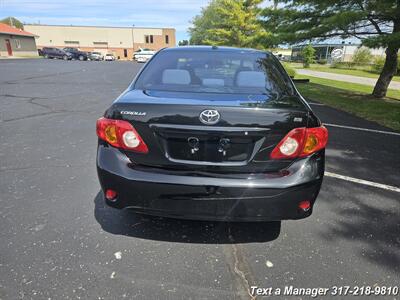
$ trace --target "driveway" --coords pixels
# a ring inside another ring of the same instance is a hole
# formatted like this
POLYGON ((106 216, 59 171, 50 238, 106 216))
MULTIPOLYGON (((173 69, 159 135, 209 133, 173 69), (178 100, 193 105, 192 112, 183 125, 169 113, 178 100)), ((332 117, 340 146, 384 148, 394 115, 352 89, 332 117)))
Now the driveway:
MULTIPOLYGON (((384 187, 399 187, 400 177, 400 135, 349 129, 353 126, 373 130, 388 131, 383 127, 316 103, 313 107, 324 122, 345 127, 329 127, 330 139, 327 151, 327 170, 330 176, 326 176, 312 216, 303 220, 274 223, 229 223, 185 221, 141 216, 125 210, 115 210, 104 205, 95 169, 96 145, 95 121, 127 86, 142 65, 130 62, 89 62, 44 60, 5 60, 0 62, 0 234, 0 299, 250 299, 251 285, 266 288, 329 288, 331 293, 333 286, 394 286, 400 283, 400 192, 384 187), (345 178, 359 179, 382 185, 378 187, 345 178)), ((330 294, 317 299, 353 299, 349 296, 334 297, 330 294)), ((281 296, 276 299, 310 299, 306 297, 281 296)), ((399 296, 382 296, 377 299, 395 299, 399 296)))
MULTIPOLYGON (((350 75, 331 73, 311 70, 305 69, 296 69, 296 72, 301 75, 305 75, 322 78, 334 80, 354 83, 372 86, 375 86, 377 79, 350 75)), ((390 89, 399 90, 400 90, 400 82, 392 81, 389 86, 390 89)))

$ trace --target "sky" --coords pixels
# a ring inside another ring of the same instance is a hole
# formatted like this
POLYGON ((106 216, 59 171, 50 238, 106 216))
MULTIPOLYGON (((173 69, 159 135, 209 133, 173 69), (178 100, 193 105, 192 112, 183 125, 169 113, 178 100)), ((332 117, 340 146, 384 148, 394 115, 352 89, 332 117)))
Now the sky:
POLYGON ((106 0, 65 0, 61 1, 55 0, 0 0, 0 19, 10 16, 15 17, 25 23, 37 23, 53 25, 82 25, 115 26, 130 26, 134 25, 140 27, 172 27, 176 29, 177 41, 189 38, 187 30, 190 25, 190 20, 196 15, 200 13, 202 7, 206 6, 209 0, 120 0, 116 1, 106 0))
MULTIPOLYGON (((38 23, 52 25, 81 25, 104 26, 130 26, 134 25, 138 27, 171 27, 176 29, 176 38, 177 42, 184 39, 189 39, 188 30, 192 18, 201 12, 201 8, 206 6, 210 0, 118 0, 116 1, 108 0, 0 0, 0 19, 11 16, 15 17, 24 23, 38 23)), ((261 7, 272 5, 272 1, 266 0, 261 4, 261 7)))

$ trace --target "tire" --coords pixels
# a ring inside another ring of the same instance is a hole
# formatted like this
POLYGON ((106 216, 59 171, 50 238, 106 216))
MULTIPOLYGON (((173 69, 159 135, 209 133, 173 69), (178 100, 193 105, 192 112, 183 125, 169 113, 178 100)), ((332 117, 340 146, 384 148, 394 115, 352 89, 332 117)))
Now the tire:
POLYGON ((46 54, 45 53, 44 58, 48 59, 50 57, 48 56, 50 55, 46 54))
POLYGON ((66 55, 65 55, 61 58, 66 61, 67 59, 68 61, 68 56, 66 55))
POLYGON ((84 59, 84 56, 83 55, 79 55, 78 59, 81 61, 85 60, 84 59))

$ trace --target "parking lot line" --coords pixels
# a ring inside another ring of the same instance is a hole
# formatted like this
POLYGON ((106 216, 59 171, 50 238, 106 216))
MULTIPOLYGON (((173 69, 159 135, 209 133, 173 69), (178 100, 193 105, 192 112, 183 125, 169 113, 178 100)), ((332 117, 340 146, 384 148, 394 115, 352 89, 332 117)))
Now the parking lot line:
POLYGON ((400 136, 400 133, 394 132, 377 130, 364 128, 350 126, 338 125, 336 124, 324 123, 325 126, 335 127, 349 129, 363 131, 378 133, 393 135, 400 136))
POLYGON ((374 182, 361 179, 359 179, 351 177, 338 174, 329 172, 325 172, 325 176, 331 177, 348 181, 356 183, 374 187, 378 188, 392 191, 400 193, 400 188, 398 187, 388 185, 374 182))

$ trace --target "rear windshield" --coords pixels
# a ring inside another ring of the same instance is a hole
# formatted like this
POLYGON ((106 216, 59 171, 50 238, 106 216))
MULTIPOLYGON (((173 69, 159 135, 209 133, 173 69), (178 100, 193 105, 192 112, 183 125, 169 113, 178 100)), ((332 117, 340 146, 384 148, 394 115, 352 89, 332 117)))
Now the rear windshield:
POLYGON ((152 90, 178 92, 253 94, 270 95, 274 98, 279 98, 284 95, 293 95, 294 92, 293 87, 287 75, 283 69, 272 55, 264 52, 236 51, 223 51, 213 50, 205 51, 188 50, 186 51, 162 51, 156 55, 152 61, 147 65, 135 83, 134 88, 144 90, 152 90))

